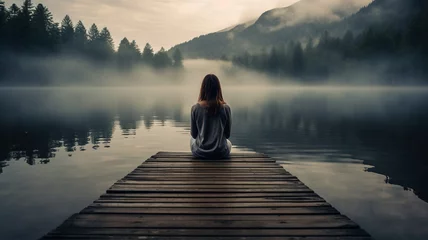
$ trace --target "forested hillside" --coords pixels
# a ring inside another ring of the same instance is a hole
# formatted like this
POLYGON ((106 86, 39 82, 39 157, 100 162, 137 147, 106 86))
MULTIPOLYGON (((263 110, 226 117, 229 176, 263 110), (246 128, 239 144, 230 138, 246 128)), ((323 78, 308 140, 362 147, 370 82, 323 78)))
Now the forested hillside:
POLYGON ((354 0, 336 1, 332 5, 329 0, 302 0, 292 5, 282 8, 277 8, 267 11, 253 21, 238 25, 222 31, 201 36, 187 42, 178 45, 172 49, 180 48, 186 58, 200 58, 216 59, 228 57, 245 52, 253 53, 282 43, 285 41, 307 41, 309 37, 315 38, 321 36, 322 33, 336 23, 358 11, 362 7, 370 3, 371 0, 354 0))
POLYGON ((312 39, 305 43, 297 41, 289 41, 273 47, 268 51, 257 54, 244 53, 234 57, 233 62, 237 65, 266 72, 278 76, 296 78, 307 82, 331 80, 332 76, 344 81, 354 82, 357 78, 360 83, 377 81, 384 83, 404 84, 414 80, 423 80, 428 74, 428 14, 427 2, 418 0, 401 1, 395 0, 377 0, 347 20, 357 25, 368 24, 363 31, 357 34, 350 31, 340 37, 336 37, 326 30, 317 43, 312 39), (383 16, 375 13, 381 7, 388 10, 383 16), (363 21, 369 18, 373 21, 363 21), (375 15, 376 19, 368 16, 375 15), (395 3, 391 5, 387 3, 395 3))
POLYGON ((291 41, 298 41, 305 45, 311 38, 316 43, 326 30, 334 37, 342 37, 347 31, 351 31, 355 34, 359 34, 370 26, 381 25, 392 25, 403 28, 410 17, 415 15, 415 11, 423 0, 375 0, 362 0, 358 1, 348 0, 341 1, 319 0, 302 0, 288 7, 273 9, 262 14, 258 19, 246 24, 242 24, 230 29, 201 36, 175 46, 181 50, 186 58, 204 58, 213 59, 228 58, 248 52, 254 54, 291 41))
MULTIPOLYGON (((47 7, 42 4, 35 6, 31 0, 25 0, 21 6, 14 4, 7 8, 4 2, 0 0, 0 82, 16 75, 17 70, 29 70, 25 60, 29 58, 35 60, 47 57, 60 56, 64 58, 73 58, 85 60, 98 66, 112 68, 129 69, 137 65, 143 65, 161 69, 171 67, 182 68, 182 57, 178 48, 173 54, 173 58, 169 57, 164 48, 155 53, 148 42, 141 52, 137 43, 124 38, 116 48, 110 33, 107 27, 99 27, 94 23, 87 29, 81 20, 75 24, 69 15, 65 16, 61 23, 54 22, 52 14, 47 7)), ((27 79, 13 80, 26 82, 27 79)), ((40 78, 38 83, 44 84, 40 78)), ((35 83, 32 79, 27 81, 35 83)), ((38 68, 38 72, 44 71, 38 68)))

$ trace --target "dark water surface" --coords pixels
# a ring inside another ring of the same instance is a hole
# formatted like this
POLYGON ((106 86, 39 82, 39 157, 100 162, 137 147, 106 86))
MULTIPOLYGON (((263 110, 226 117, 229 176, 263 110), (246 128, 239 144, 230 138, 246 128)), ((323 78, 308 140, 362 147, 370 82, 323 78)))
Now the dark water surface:
MULTIPOLYGON (((358 223, 378 240, 411 239, 428 240, 428 92, 424 89, 387 89, 365 88, 352 89, 336 88, 256 88, 240 89, 231 87, 226 89, 225 96, 232 108, 233 116, 232 142, 235 146, 234 151, 254 151, 266 153, 278 159, 286 169, 294 174, 342 212, 358 223)), ((0 95, 0 239, 36 239, 55 227, 72 214, 79 211, 101 195, 109 187, 150 156, 159 151, 189 151, 189 111, 197 95, 197 87, 170 89, 108 89, 89 88, 85 89, 1 89, 0 95)))

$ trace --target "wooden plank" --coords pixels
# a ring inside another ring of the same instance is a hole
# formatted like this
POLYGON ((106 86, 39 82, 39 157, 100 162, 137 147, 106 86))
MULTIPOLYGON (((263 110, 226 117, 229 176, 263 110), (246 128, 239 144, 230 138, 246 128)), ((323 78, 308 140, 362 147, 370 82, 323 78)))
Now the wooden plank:
POLYGON ((230 237, 221 237, 191 236, 180 237, 172 236, 137 236, 117 235, 113 236, 99 235, 94 235, 58 235, 46 236, 45 239, 56 240, 74 240, 78 239, 97 240, 155 240, 153 239, 160 240, 371 240, 371 238, 366 236, 344 236, 336 237, 332 236, 326 237, 298 237, 294 236, 290 237, 285 236, 279 237, 264 236, 258 237, 242 237, 238 236, 230 237))
POLYGON ((129 216, 118 218, 113 215, 106 217, 103 215, 89 215, 92 217, 84 217, 86 214, 67 220, 62 227, 98 228, 184 228, 188 229, 192 228, 223 229, 247 228, 280 229, 307 229, 309 225, 312 229, 319 228, 358 228, 358 225, 343 216, 337 215, 315 216, 306 216, 304 215, 285 218, 273 220, 267 219, 258 219, 256 215, 249 219, 243 219, 239 220, 231 219, 226 220, 212 219, 205 220, 196 218, 192 216, 174 216, 172 219, 168 216, 157 216, 141 217, 129 216))
POLYGON ((141 166, 136 169, 137 170, 150 172, 155 171, 161 171, 168 172, 182 170, 180 171, 193 172, 203 171, 205 170, 211 172, 225 172, 223 171, 232 172, 275 172, 282 173, 286 172, 284 169, 276 167, 254 167, 250 166, 234 167, 220 166, 212 167, 206 166, 200 165, 202 166, 188 167, 189 166, 181 167, 173 167, 165 166, 167 167, 157 166, 152 166, 149 165, 145 166, 141 166))
POLYGON ((118 180, 117 184, 140 185, 219 185, 223 186, 236 185, 258 185, 256 186, 265 185, 303 185, 303 183, 299 181, 218 181, 216 178, 212 181, 197 180, 181 181, 150 181, 140 180, 142 181, 122 179, 124 180, 118 180))
POLYGON ((203 174, 238 174, 242 173, 247 174, 286 174, 285 170, 279 169, 257 169, 253 168, 239 169, 223 168, 225 169, 219 168, 138 168, 132 173, 156 173, 160 174, 179 173, 194 174, 192 173, 203 174))
POLYGON ((95 203, 105 203, 109 202, 114 203, 127 203, 125 202, 142 203, 148 202, 157 203, 166 203, 170 202, 175 203, 254 203, 277 202, 325 202, 325 200, 319 197, 299 197, 277 198, 274 197, 270 198, 267 197, 263 198, 262 197, 256 198, 148 198, 150 197, 142 198, 117 197, 113 196, 111 197, 103 197, 95 201, 95 203))
POLYGON ((213 240, 229 240, 233 239, 250 240, 262 239, 267 240, 331 240, 335 239, 354 240, 366 240, 370 239, 366 232, 348 218, 342 215, 328 203, 270 158, 262 154, 235 154, 229 160, 199 160, 192 158, 191 153, 174 153, 160 152, 113 185, 108 191, 92 204, 67 220, 57 229, 46 235, 44 239, 115 239, 128 240, 132 239, 213 240))
POLYGON ((91 207, 87 207, 80 213, 95 213, 102 214, 100 213, 117 214, 185 214, 192 215, 190 214, 203 215, 232 215, 239 214, 243 215, 258 214, 277 214, 302 215, 306 214, 310 215, 329 214, 339 214, 338 211, 331 207, 304 207, 282 208, 255 207, 251 208, 183 208, 168 208, 164 207, 154 208, 149 207, 143 208, 123 208, 115 207, 105 208, 91 207))
POLYGON ((257 192, 243 193, 184 193, 186 194, 178 193, 118 193, 107 193, 102 195, 101 198, 112 197, 137 198, 148 198, 146 197, 154 198, 158 198, 161 200, 164 198, 204 198, 208 199, 213 198, 224 198, 228 199, 233 198, 252 198, 256 197, 271 198, 275 198, 280 199, 292 197, 308 197, 319 196, 312 191, 310 192, 296 192, 264 193, 257 192))
POLYGON ((263 163, 255 162, 257 163, 251 162, 242 163, 230 162, 146 162, 141 165, 137 168, 159 167, 174 168, 178 167, 181 168, 193 168, 197 167, 210 168, 273 168, 277 169, 281 168, 278 164, 274 163, 263 163))
POLYGON ((154 176, 162 176, 166 178, 171 177, 208 177, 206 176, 215 177, 226 177, 230 178, 247 177, 259 177, 275 178, 273 177, 280 178, 297 178, 289 173, 279 172, 281 173, 257 172, 244 172, 222 171, 213 172, 209 171, 193 172, 189 172, 157 171, 159 172, 151 171, 135 170, 127 175, 154 176))
POLYGON ((149 163, 153 163, 174 162, 186 162, 191 163, 195 162, 204 163, 229 163, 227 162, 234 163, 276 163, 276 160, 269 158, 237 158, 231 159, 211 160, 196 159, 190 158, 151 158, 147 160, 144 162, 149 163))
POLYGON ((179 177, 188 178, 202 177, 221 178, 249 178, 247 177, 256 178, 296 178, 295 176, 284 173, 281 177, 281 173, 257 172, 248 173, 242 172, 234 172, 236 173, 224 171, 212 172, 194 172, 176 171, 168 173, 168 171, 157 171, 149 172, 139 171, 135 171, 130 173, 126 177, 136 176, 147 177, 153 176, 154 177, 158 177, 163 175, 164 178, 175 178, 179 177))
POLYGON ((155 228, 151 229, 137 228, 65 228, 53 232, 52 235, 56 233, 63 234, 76 234, 76 233, 84 235, 90 234, 101 235, 111 235, 140 236, 140 237, 147 236, 226 236, 303 236, 368 236, 363 230, 354 228, 346 229, 271 229, 169 229, 155 228))
POLYGON ((259 163, 217 163, 213 164, 205 163, 201 163, 197 162, 193 163, 182 163, 170 162, 167 162, 163 163, 144 163, 141 165, 137 167, 140 168, 156 168, 154 167, 161 168, 199 168, 197 167, 204 168, 218 168, 225 169, 223 168, 234 169, 246 169, 250 168, 255 169, 264 169, 266 168, 271 169, 269 168, 276 169, 284 169, 273 163, 265 163, 267 164, 259 163))
POLYGON ((305 190, 309 190, 309 188, 302 184, 298 185, 189 185, 168 185, 164 184, 162 185, 158 185, 132 184, 125 184, 117 183, 109 189, 135 189, 139 190, 144 189, 157 189, 161 190, 163 189, 168 190, 172 189, 177 190, 204 190, 223 189, 227 191, 234 190, 245 190, 260 189, 264 189, 268 191, 275 190, 301 190, 301 189, 305 190))
POLYGON ((59 235, 48 235, 43 239, 58 240, 75 240, 79 239, 94 240, 154 240, 371 240, 371 238, 367 236, 341 236, 337 237, 333 236, 324 237, 314 236, 307 237, 295 236, 288 237, 288 236, 275 237, 269 236, 244 236, 224 237, 190 236, 181 237, 179 236, 140 236, 116 235, 112 236, 102 235, 78 235, 80 234, 66 235, 61 234, 59 235))
MULTIPOLYGON (((160 152, 155 155, 151 157, 154 158, 163 158, 168 157, 173 158, 171 157, 178 158, 194 158, 192 154, 187 152, 160 152)), ((242 158, 270 158, 264 154, 258 153, 232 153, 229 158, 229 159, 242 158)))
POLYGON ((109 208, 113 207, 116 208, 150 208, 148 207, 157 208, 163 207, 166 208, 251 208, 256 207, 260 208, 270 207, 281 208, 304 207, 331 207, 331 205, 325 202, 270 202, 266 203, 265 202, 261 203, 93 203, 88 207, 109 208))
POLYGON ((123 180, 148 181, 163 181, 165 182, 170 181, 174 182, 175 181, 205 181, 214 179, 217 181, 227 181, 231 182, 250 181, 264 182, 281 181, 300 181, 295 177, 286 177, 282 178, 278 177, 273 178, 265 177, 235 177, 237 178, 218 177, 202 176, 196 177, 179 177, 181 176, 175 177, 150 176, 145 175, 141 176, 142 175, 129 175, 122 179, 123 180))
POLYGON ((240 190, 238 189, 245 190, 250 189, 248 190, 256 189, 253 191, 261 191, 265 190, 270 191, 271 189, 280 190, 288 190, 301 189, 308 190, 309 188, 300 182, 296 182, 300 184, 278 185, 220 185, 171 185, 161 184, 157 185, 135 184, 124 184, 118 183, 112 186, 110 189, 182 189, 193 190, 216 189, 223 189, 226 191, 233 189, 240 190))
MULTIPOLYGON (((109 221, 130 222, 142 220, 164 220, 162 221, 171 220, 175 222, 198 220, 203 221, 223 221, 227 222, 236 221, 306 221, 333 221, 340 220, 353 222, 345 216, 341 215, 285 215, 271 214, 241 215, 170 215, 172 216, 155 214, 131 214, 133 215, 125 214, 75 214, 69 219, 72 220, 105 221, 109 221)), ((310 228, 312 226, 307 225, 306 228, 310 228)))
POLYGON ((127 188, 117 187, 113 186, 112 188, 107 190, 107 193, 145 193, 151 192, 174 193, 249 193, 253 192, 266 193, 282 193, 301 192, 299 193, 313 192, 309 188, 285 189, 266 189, 262 188, 256 189, 258 188, 250 189, 192 189, 188 189, 180 188, 182 189, 168 188, 133 188, 129 187, 127 188))

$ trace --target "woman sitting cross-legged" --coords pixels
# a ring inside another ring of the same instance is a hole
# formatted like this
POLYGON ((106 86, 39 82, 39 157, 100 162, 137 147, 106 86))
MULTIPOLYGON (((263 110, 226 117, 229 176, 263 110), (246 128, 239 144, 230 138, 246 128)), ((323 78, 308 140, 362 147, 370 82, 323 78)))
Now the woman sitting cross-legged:
POLYGON ((193 106, 191 110, 191 150, 194 157, 208 159, 217 159, 228 158, 230 154, 232 145, 229 139, 231 131, 231 109, 226 103, 223 98, 221 86, 219 79, 214 74, 208 74, 203 80, 200 92, 198 103, 193 106))

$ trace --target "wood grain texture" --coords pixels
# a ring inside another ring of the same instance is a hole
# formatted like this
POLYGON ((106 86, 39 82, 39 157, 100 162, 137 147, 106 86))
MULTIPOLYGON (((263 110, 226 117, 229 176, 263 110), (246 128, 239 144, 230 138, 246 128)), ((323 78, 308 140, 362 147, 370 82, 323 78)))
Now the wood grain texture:
POLYGON ((63 224, 46 235, 41 239, 114 239, 130 240, 136 239, 181 240, 262 240, 370 240, 370 236, 350 219, 342 215, 328 203, 272 159, 263 154, 250 153, 232 154, 231 159, 211 160, 201 160, 193 158, 190 153, 174 152, 160 152, 150 158, 112 186, 102 196, 80 212, 67 219, 63 224))

